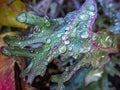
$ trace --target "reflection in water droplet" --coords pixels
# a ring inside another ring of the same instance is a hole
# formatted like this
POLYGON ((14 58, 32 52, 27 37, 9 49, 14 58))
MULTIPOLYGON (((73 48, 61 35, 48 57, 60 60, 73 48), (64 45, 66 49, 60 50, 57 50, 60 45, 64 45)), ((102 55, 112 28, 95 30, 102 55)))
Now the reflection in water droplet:
POLYGON ((17 20, 20 22, 25 22, 26 20, 26 15, 27 14, 24 13, 20 14, 18 17, 17 15, 17 20))
POLYGON ((94 5, 92 5, 88 4, 87 9, 93 12, 94 10, 95 12, 95 8, 94 5))
POLYGON ((63 41, 65 42, 63 43, 67 45, 71 43, 70 42, 69 40, 65 40, 67 41, 63 41))
POLYGON ((64 35, 63 37, 62 35, 62 40, 66 40, 66 35, 64 35))
POLYGON ((66 36, 67 35, 70 34, 70 33, 69 29, 68 31, 65 31, 66 36))
POLYGON ((68 28, 67 26, 65 30, 70 30, 70 29, 69 25, 68 28))
POLYGON ((48 44, 51 43, 51 39, 47 39, 47 41, 46 41, 48 44))
POLYGON ((60 34, 57 34, 57 37, 61 37, 62 36, 61 32, 60 34))
POLYGON ((59 52, 61 53, 65 53, 66 51, 66 46, 64 45, 59 47, 59 52))
POLYGON ((89 19, 89 15, 87 14, 82 14, 78 17, 83 20, 88 20, 89 19))
POLYGON ((38 50, 36 53, 35 51, 35 54, 39 54, 38 50))
POLYGON ((85 53, 89 51, 91 48, 91 43, 88 41, 86 41, 86 43, 85 41, 79 49, 79 52, 85 53))
POLYGON ((70 52, 73 48, 71 46, 67 48, 70 50, 70 52))
POLYGON ((92 47, 83 47, 79 49, 79 52, 84 53, 88 52, 91 48, 92 47))
POLYGON ((73 56, 75 54, 73 52, 69 52, 69 56, 73 56))
POLYGON ((21 43, 22 42, 18 42, 19 46, 21 43))
POLYGON ((5 48, 3 48, 2 51, 3 53, 10 56, 12 54, 9 52, 10 51, 5 48))
POLYGON ((81 34, 81 38, 88 38, 89 37, 89 33, 88 32, 84 32, 81 34))
POLYGON ((89 15, 93 16, 94 14, 94 12, 88 12, 89 15))
POLYGON ((46 45, 44 46, 45 50, 46 51, 50 50, 51 46, 50 48, 50 45, 46 45))

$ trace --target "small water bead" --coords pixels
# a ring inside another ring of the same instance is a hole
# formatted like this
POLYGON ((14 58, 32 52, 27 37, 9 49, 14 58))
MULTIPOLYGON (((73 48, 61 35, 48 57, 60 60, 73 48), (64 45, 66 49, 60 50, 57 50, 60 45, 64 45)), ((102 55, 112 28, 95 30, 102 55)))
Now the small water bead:
POLYGON ((20 43, 22 42, 18 42, 18 45, 22 44, 20 43))
POLYGON ((36 53, 35 51, 35 54, 39 54, 38 50, 36 53))
POLYGON ((74 54, 74 52, 69 52, 69 56, 73 56, 74 54))
POLYGON ((70 27, 69 26, 64 29, 66 30, 70 30, 70 27))
POLYGON ((46 51, 50 50, 51 46, 50 48, 50 45, 45 45, 44 47, 44 51, 46 51))
POLYGON ((83 44, 82 45, 83 52, 87 52, 91 49, 91 45, 89 41, 88 40, 88 44, 87 42, 83 44))
POLYGON ((47 41, 46 41, 48 44, 51 43, 51 39, 47 39, 47 41))
POLYGON ((88 38, 89 37, 89 33, 88 32, 84 32, 81 34, 81 38, 88 38))
POLYGON ((70 34, 70 30, 68 30, 66 31, 65 32, 66 35, 70 34))
POLYGON ((76 32, 77 28, 74 28, 71 32, 71 37, 76 37, 76 32))
POLYGON ((94 15, 94 12, 88 12, 89 15, 92 16, 94 15))
POLYGON ((69 40, 65 40, 67 41, 63 41, 65 42, 63 43, 67 45, 71 43, 70 42, 69 40))
POLYGON ((6 48, 2 48, 2 52, 7 55, 11 56, 11 54, 6 48))
POLYGON ((59 52, 61 53, 65 53, 67 49, 65 45, 59 47, 59 52))
POLYGON ((74 59, 78 59, 78 55, 76 54, 74 54, 73 57, 74 59))
POLYGON ((36 33, 41 31, 39 27, 40 26, 35 26, 33 30, 33 33, 36 33))
POLYGON ((70 51, 73 49, 72 46, 69 46, 68 49, 70 51))
POLYGON ((26 20, 26 15, 27 14, 24 13, 20 14, 18 17, 17 15, 17 20, 20 22, 25 22, 26 20))
POLYGON ((51 59, 51 57, 48 57, 47 61, 48 63, 51 59))
POLYGON ((92 39, 94 42, 97 38, 97 34, 94 33, 92 37, 92 39))
POLYGON ((93 12, 95 11, 95 6, 94 5, 88 4, 87 7, 87 9, 93 12))
POLYGON ((90 49, 90 47, 85 48, 83 47, 81 48, 79 48, 79 52, 81 53, 85 53, 89 51, 90 49))
POLYGON ((85 29, 89 26, 85 24, 81 26, 83 27, 81 28, 85 28, 85 29))
POLYGON ((56 35, 58 36, 56 37, 61 37, 63 35, 60 33, 56 35))
POLYGON ((48 28, 50 26, 50 22, 45 22, 45 24, 48 28))
POLYGON ((89 15, 87 14, 82 14, 78 17, 82 20, 86 20, 85 21, 89 19, 89 15))
POLYGON ((68 39, 68 35, 65 34, 62 38, 62 40, 64 40, 68 39))

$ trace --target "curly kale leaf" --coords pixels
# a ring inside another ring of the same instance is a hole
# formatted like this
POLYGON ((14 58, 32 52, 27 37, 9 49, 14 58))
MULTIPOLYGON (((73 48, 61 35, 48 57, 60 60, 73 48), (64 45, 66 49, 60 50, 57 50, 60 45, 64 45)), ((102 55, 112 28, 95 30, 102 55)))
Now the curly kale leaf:
MULTIPOLYGON (((24 71, 21 75, 21 77, 29 76, 27 81, 31 84, 35 76, 39 75, 43 76, 46 70, 46 67, 53 59, 54 58, 62 54, 66 59, 70 57, 72 57, 76 59, 79 59, 83 53, 87 53, 91 50, 92 44, 92 35, 93 37, 92 27, 97 16, 97 9, 95 0, 86 0, 84 4, 82 5, 80 9, 71 13, 67 14, 67 16, 62 19, 53 19, 51 20, 47 18, 42 18, 31 14, 25 13, 24 13, 17 17, 17 19, 19 22, 23 22, 31 25, 39 27, 41 29, 36 30, 36 32, 29 35, 30 36, 14 37, 7 37, 5 38, 6 42, 10 45, 7 47, 3 48, 3 52, 4 54, 12 56, 12 55, 16 56, 29 57, 32 59, 30 64, 24 71), (38 46, 34 48, 27 48, 25 47, 29 47, 34 44, 38 46)), ((78 69, 74 68, 73 69, 73 70, 77 71, 80 67, 79 62, 77 66, 78 69)), ((67 76, 73 74, 69 74, 67 71, 67 76)))

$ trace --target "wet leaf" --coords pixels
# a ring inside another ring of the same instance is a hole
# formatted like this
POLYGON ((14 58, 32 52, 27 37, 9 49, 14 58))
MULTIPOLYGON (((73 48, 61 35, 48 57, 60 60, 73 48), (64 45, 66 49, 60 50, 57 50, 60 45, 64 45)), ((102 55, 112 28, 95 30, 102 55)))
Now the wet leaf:
MULTIPOLYGON (((67 14, 65 18, 63 18, 65 19, 60 21, 57 19, 48 20, 44 18, 37 17, 37 16, 25 13, 21 14, 17 19, 21 22, 28 23, 26 24, 36 25, 40 27, 41 27, 42 30, 37 33, 33 33, 29 36, 19 37, 20 38, 12 37, 8 37, 5 39, 10 46, 7 47, 3 49, 3 53, 7 55, 12 55, 25 57, 29 57, 32 59, 30 64, 24 71, 21 75, 21 77, 29 76, 27 82, 31 84, 35 76, 39 75, 43 76, 45 73, 47 67, 46 67, 52 60, 54 58, 60 55, 61 54, 63 54, 65 58, 70 58, 68 57, 73 56, 73 58, 78 59, 80 58, 81 54, 86 53, 90 50, 91 46, 91 43, 89 39, 91 39, 92 35, 92 26, 97 16, 97 11, 96 2, 93 0, 88 1, 86 0, 86 1, 80 9, 72 13, 67 14), (24 47, 30 46, 31 44, 35 44, 37 43, 43 43, 43 46, 40 48, 35 48, 29 49, 24 47), (40 22, 41 19, 44 22, 40 22), (84 13, 87 12, 89 13, 84 13)), ((66 74, 66 79, 65 81, 69 79, 74 72, 73 72, 66 74)), ((72 69, 76 69, 72 71, 74 71, 78 70, 80 67, 81 66, 77 65, 78 67, 72 69)))

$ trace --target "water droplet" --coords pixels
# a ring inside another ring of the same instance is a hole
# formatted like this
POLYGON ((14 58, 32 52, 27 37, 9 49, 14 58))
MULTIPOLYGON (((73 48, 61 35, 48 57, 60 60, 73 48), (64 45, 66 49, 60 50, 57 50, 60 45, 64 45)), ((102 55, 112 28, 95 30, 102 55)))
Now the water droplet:
POLYGON ((71 33, 71 37, 76 37, 76 30, 78 29, 74 28, 71 33))
POLYGON ((50 50, 51 46, 50 48, 50 45, 46 45, 44 46, 45 50, 46 51, 50 50))
POLYGON ((62 38, 62 40, 66 40, 66 36, 65 34, 62 38))
POLYGON ((41 33, 44 33, 44 30, 41 30, 41 33))
POLYGON ((94 5, 88 4, 87 9, 93 12, 94 10, 95 12, 95 8, 94 5))
POLYGON ((72 51, 70 50, 74 49, 70 46, 68 48, 68 50, 72 51))
POLYGON ((9 52, 10 51, 5 48, 3 48, 2 51, 3 53, 10 56, 12 54, 9 52))
POLYGON ((81 26, 83 27, 81 28, 87 28, 89 26, 85 24, 81 26))
POLYGON ((84 32, 81 34, 81 38, 88 38, 89 37, 89 33, 88 32, 84 32))
POLYGON ((66 46, 64 45, 59 47, 59 52, 61 53, 65 53, 66 51, 66 46))
POLYGON ((69 40, 65 40, 67 41, 63 41, 65 42, 63 43, 67 45, 71 43, 70 42, 69 40))
POLYGON ((51 43, 51 39, 47 39, 47 41, 46 41, 48 44, 51 43))
POLYGON ((18 17, 17 15, 17 20, 20 22, 25 22, 26 20, 26 15, 27 14, 24 13, 20 14, 18 17))
POLYGON ((94 14, 94 12, 88 12, 89 15, 93 16, 94 14))
POLYGON ((89 51, 91 48, 90 43, 89 45, 85 44, 87 45, 83 45, 80 49, 79 47, 79 52, 85 53, 89 51))
POLYGON ((66 35, 70 34, 70 30, 68 30, 66 31, 65 32, 66 35))
POLYGON ((69 25, 68 28, 67 26, 65 30, 70 30, 70 29, 69 25))
POLYGON ((62 36, 61 32, 60 34, 57 34, 57 37, 61 37, 62 36))
POLYGON ((87 14, 81 14, 79 17, 80 19, 85 20, 85 21, 89 19, 89 15, 87 14))
POLYGON ((35 51, 31 50, 30 52, 33 53, 35 51))
POLYGON ((76 59, 78 58, 78 54, 74 53, 73 58, 76 59))
POLYGON ((69 56, 73 56, 74 54, 74 52, 69 52, 69 56))
POLYGON ((18 42, 18 45, 22 44, 20 43, 22 42, 18 42))

